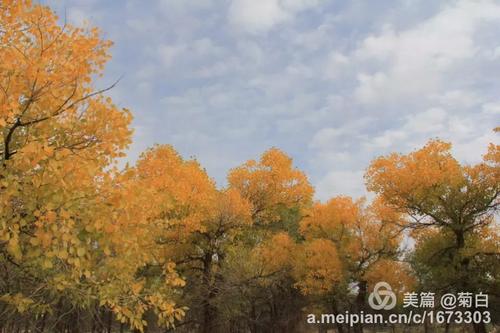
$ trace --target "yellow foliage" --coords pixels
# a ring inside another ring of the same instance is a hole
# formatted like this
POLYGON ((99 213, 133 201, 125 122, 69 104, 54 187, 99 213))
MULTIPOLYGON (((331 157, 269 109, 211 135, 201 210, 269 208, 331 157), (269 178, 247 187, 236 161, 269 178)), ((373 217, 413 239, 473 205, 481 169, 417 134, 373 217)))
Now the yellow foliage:
POLYGON ((293 258, 297 246, 287 233, 283 232, 279 232, 271 237, 270 239, 256 248, 254 254, 257 260, 261 261, 267 275, 269 274, 291 268, 293 262, 293 258))
POLYGON ((238 190, 246 200, 247 199, 253 204, 252 215, 257 222, 265 224, 274 222, 279 219, 279 208, 295 208, 304 209, 310 205, 313 193, 313 189, 304 173, 292 166, 292 159, 279 150, 274 148, 265 152, 261 157, 259 161, 250 160, 241 166, 231 170, 228 176, 228 180, 230 187, 238 190))
POLYGON ((24 0, 6 0, 0 7, 0 250, 9 290, 2 290, 0 301, 9 307, 5 312, 50 313, 60 300, 74 308, 100 306, 112 311, 116 319, 144 332, 146 312, 156 313, 160 324, 171 327, 185 316, 186 308, 178 305, 179 290, 189 282, 184 274, 189 268, 203 272, 204 287, 212 292, 226 268, 221 262, 229 257, 242 272, 228 272, 241 281, 257 271, 250 279, 263 279, 274 274, 295 280, 295 286, 306 295, 324 295, 352 282, 366 281, 371 289, 377 281, 387 281, 399 292, 410 290, 414 279, 406 264, 398 262, 402 227, 426 226, 412 231, 417 247, 448 242, 455 236, 459 255, 470 258, 480 255, 498 255, 500 241, 498 226, 494 222, 500 188, 500 146, 491 143, 482 163, 462 166, 451 155, 449 143, 431 139, 423 148, 406 155, 393 154, 375 159, 366 173, 367 187, 378 195, 372 203, 343 196, 312 205, 313 189, 304 173, 293 166, 292 159, 275 147, 263 153, 258 161, 251 160, 229 172, 227 189, 219 189, 196 160, 185 160, 170 145, 158 145, 144 152, 134 166, 118 172, 117 159, 123 156, 131 137, 131 113, 114 105, 112 99, 103 95, 108 89, 96 90, 93 78, 103 74, 111 42, 101 39, 98 29, 60 26, 56 15, 47 7, 24 0))
POLYGON ((336 285, 342 278, 342 262, 338 255, 337 249, 334 243, 330 240, 318 238, 311 241, 306 242, 297 248, 295 256, 295 264, 293 274, 297 282, 296 285, 304 294, 323 294, 332 291, 336 285))
POLYGON ((416 281, 414 276, 408 263, 398 261, 389 259, 382 259, 372 264, 363 276, 363 279, 368 282, 369 290, 372 290, 376 283, 383 281, 389 283, 395 293, 396 292, 399 298, 402 299, 405 292, 411 292, 415 290, 416 286, 416 281))

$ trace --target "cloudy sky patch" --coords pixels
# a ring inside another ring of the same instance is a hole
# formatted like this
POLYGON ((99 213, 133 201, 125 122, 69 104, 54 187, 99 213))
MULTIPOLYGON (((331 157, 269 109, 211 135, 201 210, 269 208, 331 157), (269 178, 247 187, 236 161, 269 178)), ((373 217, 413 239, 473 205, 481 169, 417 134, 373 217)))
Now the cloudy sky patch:
POLYGON ((429 138, 439 137, 453 142, 456 155, 462 161, 472 163, 479 160, 488 142, 495 140, 492 130, 498 123, 500 108, 498 73, 500 69, 500 3, 492 1, 406 1, 250 0, 162 0, 142 1, 46 0, 61 16, 78 25, 88 22, 101 28, 105 37, 115 42, 105 78, 99 84, 105 85, 122 76, 119 86, 110 93, 118 104, 131 109, 134 115, 135 138, 128 159, 133 162, 144 149, 156 143, 171 143, 186 157, 195 156, 222 187, 228 170, 274 146, 285 150, 310 177, 317 190, 316 197, 322 201, 336 194, 365 195, 362 173, 374 157, 394 151, 408 152, 421 146, 429 138))

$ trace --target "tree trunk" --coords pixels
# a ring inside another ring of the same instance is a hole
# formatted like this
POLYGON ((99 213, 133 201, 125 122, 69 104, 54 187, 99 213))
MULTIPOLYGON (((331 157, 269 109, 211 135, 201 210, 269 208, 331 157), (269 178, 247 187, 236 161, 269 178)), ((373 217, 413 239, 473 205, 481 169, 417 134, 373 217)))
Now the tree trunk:
POLYGON ((107 323, 106 321, 107 329, 107 333, 112 333, 112 314, 111 310, 108 310, 107 313, 107 323))
POLYGON ((257 333, 257 315, 256 310, 255 303, 252 302, 251 313, 251 318, 250 331, 253 333, 257 333))
POLYGON ((474 332, 477 333, 484 333, 488 332, 486 330, 485 324, 482 322, 478 323, 473 324, 474 332))
POLYGON ((458 249, 462 249, 465 245, 465 241, 464 232, 461 230, 455 230, 455 234, 456 238, 457 246, 458 249))
POLYGON ((212 272, 212 253, 206 253, 204 260, 203 283, 207 292, 206 297, 203 303, 203 322, 202 333, 210 333, 214 331, 213 327, 215 320, 216 314, 216 310, 212 303, 216 295, 216 291, 214 290, 212 272))
MULTIPOLYGON (((367 286, 368 288, 367 281, 360 280, 358 284, 358 288, 359 288, 357 297, 356 298, 356 309, 359 315, 365 308, 365 303, 367 292, 367 286)), ((363 325, 360 323, 358 323, 354 325, 354 332, 357 333, 363 333, 363 325)))
POLYGON ((47 314, 43 314, 41 318, 37 323, 35 327, 35 331, 38 333, 43 333, 45 329, 46 322, 47 316, 47 314))
POLYGON ((62 300, 59 300, 56 306, 56 317, 55 315, 56 320, 54 330, 59 333, 64 333, 65 328, 64 317, 64 310, 62 300))
MULTIPOLYGON (((335 297, 332 301, 332 308, 333 312, 335 315, 339 313, 338 305, 335 299, 335 297)), ((344 333, 344 330, 343 325, 337 322, 336 324, 337 332, 340 333, 344 333)))

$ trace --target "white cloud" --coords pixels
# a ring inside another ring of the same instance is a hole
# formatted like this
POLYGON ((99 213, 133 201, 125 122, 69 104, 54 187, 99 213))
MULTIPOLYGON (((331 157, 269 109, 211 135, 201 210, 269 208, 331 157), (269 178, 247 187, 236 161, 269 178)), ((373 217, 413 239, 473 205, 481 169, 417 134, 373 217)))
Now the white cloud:
MULTIPOLYGON (((186 156, 197 155, 212 176, 221 182, 229 168, 258 155, 270 146, 280 147, 292 156, 311 178, 321 199, 340 194, 358 196, 364 193, 362 171, 374 157, 391 152, 406 153, 423 145, 429 138, 436 137, 451 141, 459 160, 478 161, 488 142, 494 140, 491 130, 497 123, 500 105, 497 95, 499 85, 494 74, 499 71, 500 45, 497 37, 500 30, 500 3, 492 1, 459 0, 431 1, 360 2, 307 0, 156 0, 149 6, 138 0, 127 0, 126 7, 100 1, 71 0, 68 12, 77 23, 89 18, 104 31, 104 37, 115 41, 106 77, 125 77, 110 94, 122 105, 130 108, 134 113, 137 130, 132 156, 153 143, 171 143, 186 156)), ((47 0, 60 2, 61 15, 69 0, 47 0)))
POLYGON ((447 115, 446 111, 440 108, 432 108, 420 113, 409 115, 407 119, 407 122, 403 128, 405 130, 409 132, 422 133, 438 133, 444 129, 443 123, 446 119, 447 115))
POLYGON ((265 32, 277 25, 292 19, 299 12, 318 5, 321 2, 317 0, 233 0, 228 11, 228 20, 230 24, 243 30, 250 33, 260 33, 265 32))
MULTIPOLYGON (((355 197, 366 194, 363 177, 364 171, 357 169, 367 167, 371 159, 389 152, 407 153, 422 146, 431 138, 438 138, 453 143, 453 155, 462 163, 477 163, 482 159, 482 155, 486 152, 488 144, 498 140, 487 123, 483 124, 475 113, 468 116, 455 115, 451 112, 441 108, 432 108, 422 112, 405 116, 401 126, 394 126, 377 135, 362 136, 359 132, 363 130, 362 126, 353 127, 325 128, 317 132, 311 142, 310 147, 318 150, 318 154, 312 161, 317 167, 321 165, 321 170, 326 170, 323 176, 315 183, 317 191, 316 197, 321 200, 326 200, 335 195, 343 194, 355 197), (349 147, 342 147, 342 142, 349 141, 349 147)), ((498 106, 488 105, 487 108, 494 108, 498 106)))
POLYGON ((168 68, 172 66, 177 58, 183 53, 186 48, 185 45, 159 45, 158 50, 158 52, 161 62, 165 68, 168 68))
POLYGON ((498 47, 495 47, 493 51, 491 51, 490 56, 491 59, 494 60, 500 58, 500 46, 496 46, 498 47))
POLYGON ((409 115, 405 117, 405 120, 402 126, 386 130, 380 135, 373 137, 367 142, 365 144, 368 149, 374 151, 379 151, 382 149, 401 147, 402 142, 406 145, 418 145, 423 140, 444 132, 446 128, 448 119, 446 111, 439 108, 432 108, 423 112, 409 115))
POLYGON ((320 200, 325 201, 334 196, 339 195, 349 195, 356 198, 365 195, 363 175, 365 173, 361 170, 356 170, 354 171, 332 171, 327 173, 316 185, 316 197, 320 200))
POLYGON ((431 18, 409 29, 401 31, 395 31, 393 27, 387 25, 380 34, 367 37, 355 52, 356 57, 361 61, 377 61, 385 68, 374 73, 364 72, 358 76, 359 85, 356 91, 356 95, 359 101, 365 104, 377 104, 391 102, 398 102, 408 98, 414 98, 438 91, 446 84, 446 73, 459 68, 463 61, 474 57, 480 51, 474 40, 475 34, 482 24, 491 20, 500 18, 500 5, 491 1, 460 1, 447 7, 431 18))
MULTIPOLYGON (((490 142, 498 142, 498 135, 491 129, 479 136, 475 135, 470 135, 468 140, 457 140, 452 141, 453 145, 453 152, 455 157, 460 161, 466 163, 472 164, 477 163, 481 160, 483 155, 487 152, 487 148, 490 142)), ((470 133, 473 134, 478 134, 476 133, 470 133)))
POLYGON ((316 133, 313 137, 310 143, 310 148, 325 148, 325 146, 334 144, 337 139, 348 132, 345 128, 323 128, 316 133))
MULTIPOLYGON (((160 60, 164 67, 168 69, 169 68, 176 64, 176 61, 181 60, 186 61, 184 60, 199 61, 201 58, 207 62, 215 58, 221 58, 225 52, 224 48, 218 46, 209 38, 194 39, 196 40, 174 44, 160 44, 157 49, 157 53, 160 60)), ((190 69, 194 72, 197 69, 193 68, 190 69)))
POLYGON ((327 58, 326 71, 325 73, 327 78, 332 79, 336 79, 342 76, 349 67, 350 62, 348 57, 336 51, 332 51, 327 58))
POLYGON ((323 1, 321 0, 281 0, 280 2, 282 6, 288 10, 295 12, 307 9, 312 7, 317 6, 323 1))
POLYGON ((476 107, 479 102, 481 101, 481 97, 477 95, 474 91, 458 90, 451 90, 442 94, 438 94, 438 95, 432 98, 436 100, 439 104, 454 110, 458 108, 462 109, 467 108, 476 107))
POLYGON ((90 23, 90 16, 88 12, 82 8, 74 7, 72 7, 68 9, 68 11, 67 18, 70 23, 75 26, 88 26, 90 23))
POLYGON ((279 5, 278 1, 270 0, 234 0, 229 9, 228 18, 230 23, 243 29, 249 32, 260 32, 265 31, 277 24, 289 19, 289 14, 283 9, 279 5))
POLYGON ((178 0, 158 0, 159 8, 167 14, 173 13, 181 13, 188 12, 196 10, 209 8, 209 7, 214 5, 212 0, 198 0, 194 1, 178 0))
POLYGON ((495 135, 487 122, 482 122, 482 117, 480 113, 465 115, 456 115, 441 108, 433 108, 423 112, 406 116, 404 122, 400 127, 388 129, 377 136, 372 137, 369 141, 364 144, 366 150, 373 152, 379 155, 385 151, 394 151, 403 153, 407 153, 411 150, 420 148, 425 142, 431 138, 438 138, 452 143, 454 152, 458 160, 473 163, 480 161, 487 148, 488 144, 496 140, 495 135))
MULTIPOLYGON (((344 122, 341 126, 333 127, 325 127, 317 131, 310 141, 309 146, 310 148, 317 149, 323 152, 329 151, 334 147, 338 147, 343 144, 357 142, 362 136, 361 132, 369 126, 373 119, 370 117, 362 117, 349 122, 344 122)), ((330 97, 335 100, 334 96, 330 97)))
POLYGON ((500 115, 500 102, 493 103, 495 102, 490 102, 482 105, 482 109, 484 113, 494 115, 500 115))
POLYGON ((204 58, 202 57, 218 56, 222 55, 224 53, 224 49, 223 48, 218 46, 209 38, 204 37, 206 38, 201 38, 194 41, 193 40, 192 47, 192 52, 196 53, 197 57, 204 58))
POLYGON ((301 49, 309 51, 323 50, 325 46, 332 41, 332 35, 335 30, 335 26, 330 16, 325 16, 323 20, 318 26, 308 30, 302 31, 297 31, 295 35, 290 37, 292 37, 292 43, 301 49))

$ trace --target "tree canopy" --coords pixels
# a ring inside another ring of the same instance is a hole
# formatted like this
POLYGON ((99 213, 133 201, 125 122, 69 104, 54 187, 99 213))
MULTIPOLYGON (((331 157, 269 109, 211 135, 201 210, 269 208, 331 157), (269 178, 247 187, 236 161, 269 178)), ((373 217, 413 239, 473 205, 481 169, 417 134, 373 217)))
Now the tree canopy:
MULTIPOLYGON (((464 290, 489 294, 497 307, 500 287, 500 242, 498 221, 500 182, 500 146, 492 143, 482 161, 474 165, 462 164, 452 156, 450 143, 434 139, 409 154, 394 153, 374 159, 365 173, 367 189, 375 194, 374 200, 338 196, 323 202, 314 200, 314 189, 305 173, 295 166, 291 157, 275 147, 229 171, 226 187, 219 187, 196 160, 183 158, 171 145, 157 145, 144 151, 134 164, 119 168, 118 159, 124 157, 132 136, 132 113, 115 105, 105 93, 116 84, 96 89, 96 78, 103 76, 104 65, 110 58, 110 42, 103 39, 98 29, 62 24, 50 8, 24 0, 7 0, 0 5, 0 332, 98 332, 129 329, 143 333, 175 328, 192 332, 299 332, 304 313, 365 311, 367 296, 379 280, 389 282, 400 299, 405 291, 431 289, 439 293, 464 290)), ((473 325, 477 332, 484 332, 484 325, 473 325)))

